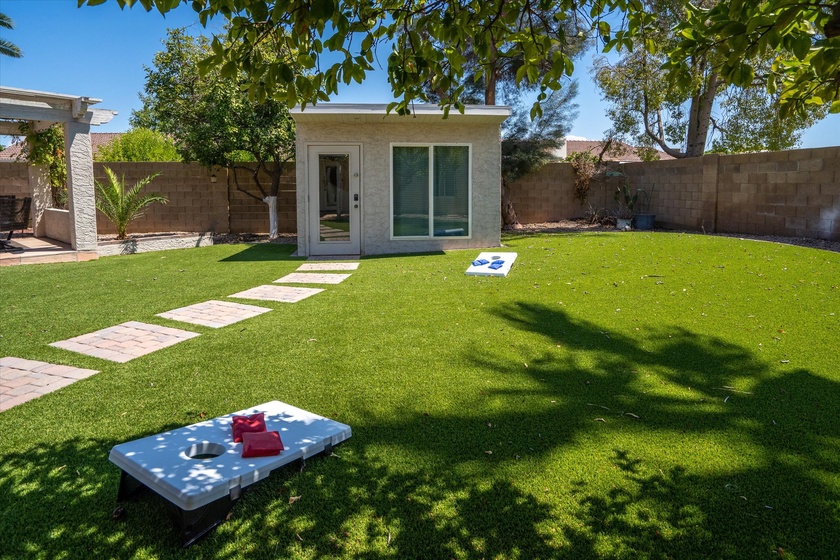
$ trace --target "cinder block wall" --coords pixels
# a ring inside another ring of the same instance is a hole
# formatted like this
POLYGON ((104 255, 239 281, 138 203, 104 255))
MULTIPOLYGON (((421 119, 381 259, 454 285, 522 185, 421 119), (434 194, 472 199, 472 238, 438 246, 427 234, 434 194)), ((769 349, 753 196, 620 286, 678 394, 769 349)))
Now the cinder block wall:
MULTIPOLYGON (((230 179, 230 231, 234 233, 267 233, 269 229, 268 205, 238 190, 231 174, 230 179)), ((287 163, 281 178, 280 190, 277 201, 278 219, 278 228, 281 233, 296 233, 297 227, 295 176, 295 163, 287 163)), ((254 187, 253 179, 249 173, 238 170, 237 175, 240 185, 251 193, 259 195, 259 190, 254 187)), ((227 179, 225 170, 221 170, 218 174, 220 182, 226 183, 227 179)), ((261 178, 264 189, 269 190, 268 177, 261 178)))
POLYGON ((0 195, 13 195, 17 197, 22 197, 31 196, 28 180, 28 165, 23 162, 2 162, 0 165, 0 195))
POLYGON ((718 204, 718 231, 725 232, 796 236, 840 240, 840 146, 817 149, 755 154, 734 155, 721 158, 718 204))
POLYGON ((573 191, 575 173, 570 163, 549 163, 536 171, 507 185, 508 193, 514 205, 520 223, 536 223, 552 221, 562 218, 568 218, 581 216, 586 212, 586 207, 581 207, 578 201, 574 200, 573 191))
MULTIPOLYGON (((225 169, 211 171, 199 165, 169 162, 96 162, 94 166, 95 181, 107 181, 103 166, 108 166, 120 176, 124 176, 129 187, 141 178, 160 172, 159 176, 148 185, 145 192, 158 192, 168 197, 168 205, 154 204, 146 209, 146 214, 131 223, 129 233, 145 233, 178 231, 227 233, 267 233, 269 229, 268 207, 265 203, 237 190, 232 177, 229 186, 225 169), (211 174, 216 174, 216 182, 211 182, 211 174)), ((290 162, 284 171, 278 201, 279 232, 296 234, 295 165, 290 162)), ((0 167, 0 195, 29 196, 27 164, 22 162, 1 162, 0 167)), ((251 193, 260 194, 250 173, 239 171, 239 184, 251 193)), ((97 227, 100 234, 115 233, 114 226, 97 212, 97 227)), ((268 190, 268 177, 261 177, 264 187, 268 190)))
MULTIPOLYGON (((650 211, 656 214, 657 227, 766 235, 799 236, 840 240, 840 146, 779 152, 722 156, 710 155, 701 158, 617 165, 629 178, 631 186, 651 193, 650 211)), ((217 183, 210 183, 211 172, 195 164, 167 163, 108 163, 119 175, 124 173, 129 183, 160 170, 162 174, 149 187, 170 197, 170 205, 154 205, 145 217, 132 224, 131 231, 139 233, 162 231, 200 231, 265 233, 269 230, 266 204, 237 191, 232 181, 229 190, 224 169, 217 172, 217 183)), ((574 171, 569 163, 553 163, 507 186, 521 223, 536 223, 584 216, 589 208, 573 198, 574 171)), ((281 232, 296 233, 295 171, 292 163, 285 171, 278 202, 279 227, 281 232)), ((27 163, 3 161, 0 165, 0 194, 29 196, 27 163)), ((596 209, 613 208, 612 194, 622 179, 610 178, 593 182, 588 202, 596 209)), ((99 233, 113 232, 112 226, 100 216, 98 220, 99 233)), ((252 185, 252 177, 240 173, 240 184, 249 189, 252 185)), ((95 169, 96 180, 104 180, 103 164, 96 163, 95 169)))
MULTIPOLYGON (((146 192, 158 192, 170 198, 167 205, 154 204, 147 209, 146 215, 131 223, 128 231, 135 233, 182 231, 252 233, 267 233, 269 228, 267 205, 238 191, 232 179, 229 188, 225 169, 210 171, 197 164, 147 162, 135 163, 95 163, 94 170, 96 181, 106 181, 104 166, 108 166, 120 176, 125 175, 126 183, 131 186, 137 180, 157 172, 162 173, 146 188, 146 192), (216 174, 216 182, 211 182, 211 174, 216 174)), ((281 195, 278 199, 279 228, 281 232, 295 232, 295 200, 281 195)), ((114 227, 98 212, 97 225, 99 234, 114 233, 114 227)), ((250 174, 240 172, 239 179, 242 187, 258 194, 250 174)), ((288 173, 294 174, 293 163, 288 173)))
MULTIPOLYGON (((708 155, 700 158, 624 164, 617 167, 629 178, 631 189, 640 188, 651 194, 649 212, 656 214, 657 227, 764 235, 796 236, 840 240, 840 147, 733 155, 708 155)), ((589 208, 573 199, 574 171, 569 163, 554 163, 508 186, 521 223, 542 222, 583 216, 589 208)), ((593 182, 589 202, 593 207, 612 209, 615 205, 612 198, 617 178, 593 182)))

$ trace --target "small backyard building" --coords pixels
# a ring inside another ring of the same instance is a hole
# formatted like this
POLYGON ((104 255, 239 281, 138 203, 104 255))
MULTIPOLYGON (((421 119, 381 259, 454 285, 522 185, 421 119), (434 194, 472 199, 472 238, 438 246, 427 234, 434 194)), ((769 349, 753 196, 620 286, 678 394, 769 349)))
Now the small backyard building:
POLYGON ((292 111, 297 133, 296 160, 298 255, 351 255, 422 252, 450 249, 500 246, 500 210, 501 162, 500 125, 510 114, 510 108, 498 106, 468 106, 463 115, 452 109, 447 119, 437 105, 415 105, 411 115, 386 114, 385 104, 322 104, 292 111))

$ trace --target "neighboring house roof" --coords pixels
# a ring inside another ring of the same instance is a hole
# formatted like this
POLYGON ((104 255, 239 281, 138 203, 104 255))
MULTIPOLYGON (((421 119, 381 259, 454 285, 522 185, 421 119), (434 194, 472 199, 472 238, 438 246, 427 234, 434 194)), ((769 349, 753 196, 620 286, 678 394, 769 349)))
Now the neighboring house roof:
MULTIPOLYGON (((603 142, 594 140, 575 140, 567 139, 566 142, 563 157, 579 152, 588 152, 598 156, 603 148, 603 142)), ((642 160, 636 155, 636 148, 624 143, 620 143, 622 154, 616 155, 610 153, 606 153, 603 158, 604 161, 613 161, 623 163, 638 162, 642 160)), ((658 151, 659 160, 669 160, 674 158, 662 151, 658 151)))
MULTIPOLYGON (((120 137, 123 133, 106 133, 90 132, 92 153, 95 156, 100 147, 108 144, 115 139, 120 137)), ((0 152, 0 161, 16 161, 21 152, 24 140, 23 140, 8 147, 0 152)))

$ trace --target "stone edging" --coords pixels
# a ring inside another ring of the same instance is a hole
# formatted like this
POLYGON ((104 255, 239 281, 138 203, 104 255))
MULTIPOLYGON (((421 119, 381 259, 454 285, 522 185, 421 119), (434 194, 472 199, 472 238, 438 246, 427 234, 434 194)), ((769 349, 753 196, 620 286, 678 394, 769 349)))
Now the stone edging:
POLYGON ((141 253, 156 251, 209 246, 213 244, 213 234, 209 233, 183 234, 173 234, 162 236, 155 236, 132 238, 124 240, 100 241, 97 246, 97 251, 100 257, 141 253))

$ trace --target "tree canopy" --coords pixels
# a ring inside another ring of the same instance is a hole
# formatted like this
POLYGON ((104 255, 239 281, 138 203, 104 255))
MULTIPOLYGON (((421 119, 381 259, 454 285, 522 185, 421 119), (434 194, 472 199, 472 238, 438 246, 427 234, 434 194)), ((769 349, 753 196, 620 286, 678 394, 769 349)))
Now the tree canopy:
POLYGON ((132 114, 131 124, 163 133, 173 139, 184 161, 195 161, 207 167, 218 166, 228 168, 233 182, 239 191, 269 204, 272 235, 276 235, 276 211, 268 198, 277 196, 285 164, 294 158, 295 150, 294 123, 284 102, 269 98, 253 100, 244 92, 238 79, 225 77, 213 67, 202 75, 198 70, 198 63, 212 53, 210 43, 206 38, 189 36, 182 29, 170 30, 164 42, 165 49, 155 55, 152 67, 146 68, 146 83, 141 98, 144 107, 132 114), (239 180, 239 172, 249 173, 257 191, 243 187, 239 180))
POLYGON ((145 128, 133 128, 98 149, 94 157, 95 161, 110 162, 169 162, 182 160, 173 141, 162 133, 145 128))
MULTIPOLYGON (((778 91, 767 92, 765 78, 753 80, 741 87, 727 85, 722 68, 728 54, 711 48, 686 60, 678 60, 681 67, 680 80, 670 80, 666 69, 672 65, 673 55, 683 37, 674 30, 686 17, 687 8, 683 0, 642 0, 649 12, 657 14, 657 19, 633 37, 633 50, 622 49, 623 56, 614 62, 602 57, 596 61, 596 81, 610 106, 608 113, 613 123, 610 136, 639 146, 660 149, 674 157, 690 157, 702 155, 708 147, 721 152, 756 151, 770 149, 787 149, 796 146, 801 131, 825 115, 826 107, 817 104, 806 111, 790 113, 784 120, 780 115, 781 98, 778 91)), ((773 51, 766 49, 755 55, 751 63, 765 75, 769 72, 775 55, 773 51)))
MULTIPOLYGON (((238 78, 244 72, 249 95, 260 100, 268 97, 302 105, 329 100, 341 83, 362 82, 374 66, 379 45, 392 45, 387 64, 389 82, 397 99, 389 108, 403 114, 409 111, 411 101, 426 100, 425 85, 442 94, 440 105, 462 110, 463 78, 468 70, 464 53, 469 45, 483 63, 509 58, 522 58, 515 80, 541 89, 531 113, 537 116, 548 93, 561 88, 563 77, 573 73, 573 59, 561 48, 568 43, 566 23, 570 18, 585 23, 609 50, 620 46, 632 48, 633 38, 657 20, 639 0, 370 0, 116 0, 120 6, 139 6, 165 14, 182 3, 190 4, 203 24, 218 15, 229 21, 226 36, 213 38, 211 55, 203 62, 202 68, 218 67, 223 78, 238 78), (609 22, 614 12, 622 23, 613 29, 609 22), (550 60, 550 70, 540 73, 540 65, 550 60)), ((814 0, 792 3, 787 0, 744 1, 724 0, 708 10, 691 6, 682 0, 690 15, 680 27, 682 40, 672 53, 668 79, 674 83, 692 79, 686 68, 692 58, 713 48, 727 55, 717 62, 722 82, 744 87, 756 77, 752 59, 765 48, 778 52, 772 71, 782 80, 781 102, 786 111, 799 110, 809 103, 832 102, 831 111, 840 113, 840 39, 836 34, 839 8, 814 0)), ((97 5, 108 0, 78 0, 79 4, 97 5)), ((767 79, 768 88, 777 87, 777 81, 767 79)))
MULTIPOLYGON (((13 58, 20 58, 23 56, 21 50, 13 43, 0 37, 0 55, 7 56, 13 58)), ((14 29, 14 22, 5 14, 0 12, 0 28, 10 30, 14 29)))
POLYGON ((748 2, 744 0, 721 0, 708 7, 686 3, 686 18, 677 27, 681 40, 671 54, 668 66, 670 82, 684 83, 686 66, 692 58, 714 51, 719 52, 718 72, 725 83, 746 88, 757 78, 765 81, 769 93, 779 92, 783 117, 794 112, 806 113, 808 106, 830 104, 831 113, 840 112, 840 1, 807 0, 792 2, 785 0, 765 0, 761 2, 748 2), (769 70, 762 67, 763 54, 768 51, 773 53, 769 70))

